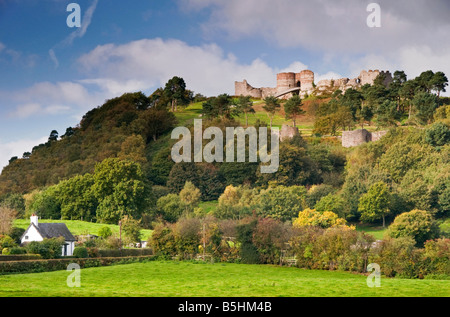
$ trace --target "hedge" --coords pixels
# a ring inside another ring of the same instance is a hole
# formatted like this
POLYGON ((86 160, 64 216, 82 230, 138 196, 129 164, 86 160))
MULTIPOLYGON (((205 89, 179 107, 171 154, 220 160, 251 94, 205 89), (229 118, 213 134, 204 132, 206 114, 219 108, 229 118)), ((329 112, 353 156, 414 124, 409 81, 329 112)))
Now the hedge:
POLYGON ((97 250, 97 253, 96 253, 98 257, 127 257, 134 256, 132 257, 143 256, 148 256, 153 255, 153 250, 150 248, 143 248, 139 249, 128 249, 116 250, 118 249, 109 250, 103 249, 97 250))
POLYGON ((17 254, 15 255, 0 255, 0 262, 11 261, 16 261, 35 260, 42 259, 42 257, 38 254, 17 254))
POLYGON ((127 264, 148 261, 152 260, 153 256, 138 256, 134 257, 115 257, 93 258, 78 259, 72 258, 59 259, 39 260, 16 261, 0 262, 0 275, 14 274, 33 273, 49 272, 51 271, 66 270, 69 264, 73 263, 78 264, 81 268, 85 268, 107 266, 115 264, 127 264))

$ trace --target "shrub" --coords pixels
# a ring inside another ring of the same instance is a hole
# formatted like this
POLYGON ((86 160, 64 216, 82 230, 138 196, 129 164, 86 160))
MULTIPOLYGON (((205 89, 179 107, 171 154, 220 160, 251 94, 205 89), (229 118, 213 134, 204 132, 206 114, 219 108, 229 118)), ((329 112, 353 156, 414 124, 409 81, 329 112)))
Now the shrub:
POLYGON ((388 277, 393 277, 397 276, 407 278, 418 278, 418 268, 420 261, 420 255, 415 246, 416 242, 412 237, 404 236, 406 237, 394 238, 388 238, 377 245, 377 247, 372 250, 371 249, 370 262, 379 264, 383 273, 388 277))
POLYGON ((267 218, 265 219, 259 219, 254 231, 252 240, 258 251, 262 263, 275 264, 280 262, 281 251, 285 248, 285 244, 289 241, 292 231, 291 226, 274 219, 267 218))
POLYGON ((237 239, 240 243, 240 250, 241 262, 247 264, 257 264, 261 263, 259 253, 257 247, 253 243, 253 234, 256 228, 257 222, 256 220, 251 220, 247 223, 244 223, 237 226, 237 239))
POLYGON ((439 239, 435 240, 430 240, 425 243, 424 248, 423 258, 428 264, 427 270, 425 273, 425 275, 437 274, 450 276, 450 239, 439 239))
POLYGON ((148 243, 152 247, 154 251, 157 256, 168 257, 172 257, 177 254, 175 236, 171 225, 158 224, 155 228, 150 239, 148 243))
POLYGON ((3 248, 2 251, 2 255, 10 255, 11 253, 9 248, 3 248))
POLYGON ((98 234, 101 238, 106 239, 112 236, 112 231, 110 227, 108 226, 104 226, 99 230, 98 234))
POLYGON ((435 222, 431 214, 425 211, 419 210, 413 210, 413 211, 402 214, 396 217, 394 221, 391 225, 388 230, 388 235, 393 238, 406 237, 404 236, 412 237, 416 242, 416 246, 423 246, 426 240, 431 239, 437 238, 439 232, 439 228, 435 222))
POLYGON ((73 254, 74 257, 79 258, 88 258, 88 251, 86 247, 75 247, 73 254))
POLYGON ((364 272, 366 268, 368 260, 370 247, 374 239, 373 237, 356 231, 346 227, 323 229, 319 227, 304 227, 297 229, 296 235, 291 242, 297 261, 297 266, 310 269, 344 270, 360 272, 364 272))
POLYGON ((41 242, 35 241, 30 242, 26 247, 28 253, 35 254, 39 254, 45 259, 56 259, 62 256, 62 246, 65 242, 64 237, 59 238, 45 239, 41 242))
POLYGON ((11 248, 15 246, 16 246, 16 244, 12 238, 10 236, 6 235, 0 235, 0 250, 4 249, 5 248, 11 248))
POLYGON ((27 254, 26 253, 26 249, 22 247, 12 247, 10 250, 10 254, 13 255, 27 254))
POLYGON ((200 238, 200 229, 201 227, 200 220, 196 218, 189 218, 185 219, 181 219, 174 227, 175 241, 176 245, 177 253, 182 259, 193 258, 198 252, 198 247, 201 243, 200 238))

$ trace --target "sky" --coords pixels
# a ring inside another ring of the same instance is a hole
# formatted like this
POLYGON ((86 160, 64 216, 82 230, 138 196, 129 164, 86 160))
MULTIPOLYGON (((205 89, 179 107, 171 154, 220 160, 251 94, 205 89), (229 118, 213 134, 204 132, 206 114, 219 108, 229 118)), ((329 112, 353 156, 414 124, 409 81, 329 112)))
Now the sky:
POLYGON ((20 157, 34 146, 47 141, 50 131, 56 130, 62 135, 68 127, 75 127, 86 112, 123 93, 141 91, 148 95, 175 76, 184 77, 188 89, 207 96, 213 96, 224 93, 234 94, 234 81, 246 80, 255 87, 275 87, 277 73, 284 71, 298 72, 307 68, 315 72, 315 80, 358 76, 361 70, 377 69, 391 71, 404 70, 410 79, 427 70, 442 71, 450 77, 450 0, 378 0, 380 27, 370 27, 367 22, 376 12, 367 10, 373 0, 132 0, 0 0, 0 168, 6 165, 12 156, 20 157), (66 11, 71 2, 80 6, 80 27, 69 27, 67 20, 72 11, 66 11))

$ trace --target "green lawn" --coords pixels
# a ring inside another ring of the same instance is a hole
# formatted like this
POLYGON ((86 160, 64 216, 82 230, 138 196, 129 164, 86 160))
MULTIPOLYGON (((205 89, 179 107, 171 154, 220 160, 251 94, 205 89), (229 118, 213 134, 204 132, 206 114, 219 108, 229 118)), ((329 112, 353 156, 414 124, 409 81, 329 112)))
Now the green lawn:
MULTIPOLYGON (((110 227, 113 233, 119 234, 119 225, 109 225, 87 222, 82 221, 64 220, 39 220, 39 222, 44 223, 65 223, 73 235, 82 235, 89 234, 98 235, 99 230, 103 227, 106 226, 110 227)), ((25 229, 29 227, 30 221, 29 219, 16 219, 13 226, 25 229)), ((152 230, 141 230, 142 236, 142 240, 147 240, 150 235, 151 235, 152 230)))
POLYGON ((356 230, 370 234, 376 238, 378 240, 382 240, 387 228, 383 228, 382 226, 377 226, 363 225, 360 224, 356 225, 356 230))
POLYGON ((125 297, 129 296, 138 297, 295 297, 387 297, 450 296, 450 281, 424 280, 410 280, 381 278, 381 288, 368 288, 365 276, 341 272, 303 270, 298 268, 261 265, 217 264, 198 264, 182 262, 149 262, 133 264, 85 269, 81 270, 81 288, 69 288, 66 283, 69 272, 65 271, 20 275, 0 276, 0 296, 52 297, 60 296, 69 297, 125 297))

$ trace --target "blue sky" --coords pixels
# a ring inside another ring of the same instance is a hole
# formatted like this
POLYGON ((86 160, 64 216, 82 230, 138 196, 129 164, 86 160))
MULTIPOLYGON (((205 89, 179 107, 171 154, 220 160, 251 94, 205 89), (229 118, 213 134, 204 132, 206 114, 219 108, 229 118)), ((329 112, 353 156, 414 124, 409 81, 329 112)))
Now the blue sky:
POLYGON ((450 24, 449 20, 450 4, 445 0, 415 0, 377 1, 381 9, 381 28, 367 27, 367 5, 374 1, 354 0, 136 0, 131 1, 115 0, 0 0, 0 166, 5 166, 10 157, 17 156, 46 140, 51 130, 56 129, 62 135, 67 127, 77 125, 84 113, 109 99, 131 91, 142 91, 149 94, 173 76, 183 76, 189 89, 207 96, 233 92, 234 82, 246 78, 253 86, 274 86, 276 72, 309 69, 315 72, 317 81, 324 78, 355 77, 364 69, 405 70, 410 79, 429 69, 450 74, 450 24), (81 28, 69 28, 66 23, 68 3, 79 3, 81 10, 81 28))

